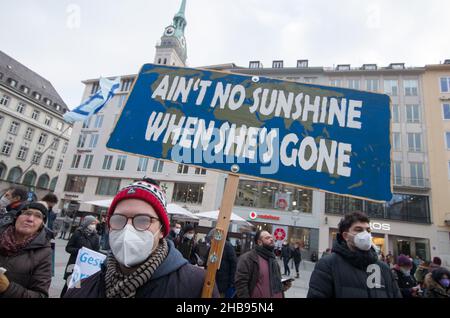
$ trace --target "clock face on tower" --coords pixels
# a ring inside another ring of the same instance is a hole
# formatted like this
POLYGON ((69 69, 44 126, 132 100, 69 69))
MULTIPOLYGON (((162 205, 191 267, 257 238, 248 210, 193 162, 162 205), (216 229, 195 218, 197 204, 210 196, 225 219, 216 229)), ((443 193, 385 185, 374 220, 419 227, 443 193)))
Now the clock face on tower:
POLYGON ((175 30, 172 26, 168 26, 170 27, 167 27, 164 34, 167 36, 170 36, 174 34, 175 30))
POLYGON ((182 36, 180 41, 182 46, 185 47, 186 44, 184 36, 183 38, 182 36))

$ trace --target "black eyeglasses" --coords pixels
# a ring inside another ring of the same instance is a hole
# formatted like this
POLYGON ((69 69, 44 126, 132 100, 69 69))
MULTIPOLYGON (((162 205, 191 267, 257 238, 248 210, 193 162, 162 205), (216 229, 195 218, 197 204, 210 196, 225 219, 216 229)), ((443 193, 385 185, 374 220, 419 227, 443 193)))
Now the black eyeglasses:
POLYGON ((111 230, 119 230, 123 229, 128 222, 128 219, 132 219, 132 223, 135 229, 139 231, 145 231, 149 229, 152 224, 159 222, 158 218, 150 216, 146 214, 138 214, 132 217, 128 217, 124 215, 120 214, 115 214, 110 217, 109 223, 111 230))

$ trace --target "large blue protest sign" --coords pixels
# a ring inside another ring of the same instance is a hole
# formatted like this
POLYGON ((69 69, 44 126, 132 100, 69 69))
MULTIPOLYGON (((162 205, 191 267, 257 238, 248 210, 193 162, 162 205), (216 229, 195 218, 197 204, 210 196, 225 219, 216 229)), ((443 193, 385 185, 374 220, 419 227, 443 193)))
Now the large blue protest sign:
POLYGON ((112 150, 185 163, 210 169, 234 173, 347 195, 379 201, 391 200, 391 162, 389 97, 385 95, 341 88, 306 84, 205 70, 147 64, 142 67, 106 147, 112 150))

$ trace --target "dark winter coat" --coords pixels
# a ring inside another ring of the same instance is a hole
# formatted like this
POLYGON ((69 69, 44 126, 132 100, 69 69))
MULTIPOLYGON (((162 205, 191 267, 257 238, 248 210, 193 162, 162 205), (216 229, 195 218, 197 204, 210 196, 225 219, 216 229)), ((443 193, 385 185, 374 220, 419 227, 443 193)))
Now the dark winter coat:
POLYGON ((446 289, 437 282, 432 278, 432 273, 428 273, 425 277, 424 284, 425 282, 426 290, 424 296, 426 298, 442 298, 446 299, 450 298, 450 288, 446 289))
POLYGON ((287 245, 283 245, 281 251, 281 257, 282 259, 287 261, 291 258, 292 254, 292 252, 291 248, 287 245))
POLYGON ((198 262, 197 258, 195 254, 197 252, 196 245, 194 238, 190 240, 186 238, 182 237, 181 239, 180 237, 180 242, 177 246, 177 248, 185 259, 186 259, 193 265, 197 264, 198 262))
POLYGON ((24 203, 22 202, 17 202, 9 205, 5 208, 6 212, 0 216, 0 227, 4 227, 4 226, 12 224, 14 220, 18 210, 21 206, 24 203))
POLYGON ((71 265, 75 264, 78 252, 82 247, 85 247, 92 250, 97 251, 99 250, 99 238, 98 234, 94 233, 87 233, 87 231, 80 228, 78 228, 73 234, 68 243, 66 247, 66 252, 70 254, 69 260, 67 264, 64 276, 65 281, 72 273, 72 269, 71 271, 68 267, 71 265))
MULTIPOLYGON (((236 294, 237 298, 250 298, 257 283, 260 275, 258 254, 255 249, 254 249, 240 256, 238 262, 235 277, 235 282, 236 294)), ((279 276, 281 277, 281 274, 279 266, 276 267, 279 272, 279 276)))
POLYGON ((300 248, 294 248, 292 251, 292 258, 293 258, 295 263, 298 264, 300 263, 302 259, 301 257, 301 253, 300 248))
MULTIPOLYGON (((7 257, 0 254, 0 267, 4 267, 7 271, 5 274, 10 282, 8 289, 4 293, 0 294, 0 298, 44 298, 48 297, 48 292, 51 283, 52 267, 52 252, 47 234, 44 228, 32 242, 16 255, 7 257)), ((8 226, 0 227, 0 233, 4 231, 8 226)))
POLYGON ((334 244, 333 249, 333 253, 320 259, 316 265, 311 277, 309 285, 308 298, 401 298, 401 294, 388 266, 378 260, 376 252, 372 247, 368 252, 358 251, 353 252, 349 249, 345 241, 338 234, 338 239, 334 244), (374 284, 369 287, 368 282, 374 284), (373 279, 378 276, 379 280, 373 279), (376 275, 377 272, 382 275, 376 275))
POLYGON ((392 271, 393 276, 396 281, 399 288, 402 294, 403 298, 408 298, 412 297, 412 288, 418 285, 415 279, 412 275, 408 276, 403 273, 398 266, 397 264, 391 271, 392 271))
MULTIPOLYGON (((187 261, 174 246, 172 241, 168 240, 169 250, 168 255, 161 265, 156 269, 149 282, 137 289, 136 298, 200 298, 202 292, 205 275, 205 269, 191 265, 187 261)), ((106 266, 102 265, 101 271, 100 271, 86 279, 81 281, 81 288, 73 288, 68 290, 63 298, 105 298, 105 280, 106 266)), ((212 297, 218 298, 219 294, 216 286, 215 286, 212 297)))
POLYGON ((230 242, 226 241, 225 242, 221 263, 219 269, 216 273, 216 282, 218 289, 220 293, 226 293, 227 289, 234 286, 234 279, 236 271, 237 261, 236 254, 234 248, 230 242))

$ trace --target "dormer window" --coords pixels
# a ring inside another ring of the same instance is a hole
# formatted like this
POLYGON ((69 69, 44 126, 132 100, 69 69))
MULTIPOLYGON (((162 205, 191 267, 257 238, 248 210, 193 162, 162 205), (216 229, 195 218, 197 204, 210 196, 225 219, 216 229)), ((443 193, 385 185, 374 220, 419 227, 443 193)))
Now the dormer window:
POLYGON ((350 71, 350 64, 345 64, 341 65, 338 65, 336 69, 339 71, 350 71))
POLYGON ((254 69, 261 68, 262 66, 261 62, 259 61, 250 61, 249 63, 249 67, 250 69, 254 69))
POLYGON ((30 93, 29 92, 29 88, 23 85, 22 85, 20 89, 26 94, 30 93))
POLYGON ((405 63, 391 63, 389 67, 389 68, 394 69, 405 69, 405 63))
POLYGON ((40 100, 41 96, 39 93, 35 92, 34 91, 33 96, 36 100, 40 100))
POLYGON ((45 99, 45 104, 49 106, 50 106, 52 102, 50 102, 52 101, 46 98, 45 99))
POLYGON ((277 60, 279 61, 273 61, 272 69, 273 68, 283 68, 283 61, 281 60, 277 60))
POLYGON ((16 87, 17 83, 18 82, 13 79, 9 78, 8 81, 9 85, 13 87, 16 87))
POLYGON ((364 69, 362 70, 377 70, 377 65, 375 64, 364 64, 362 68, 364 69))
POLYGON ((55 104, 55 107, 57 111, 60 111, 61 110, 61 106, 57 104, 55 104))
POLYGON ((297 68, 308 68, 308 60, 298 60, 297 63, 297 68))

